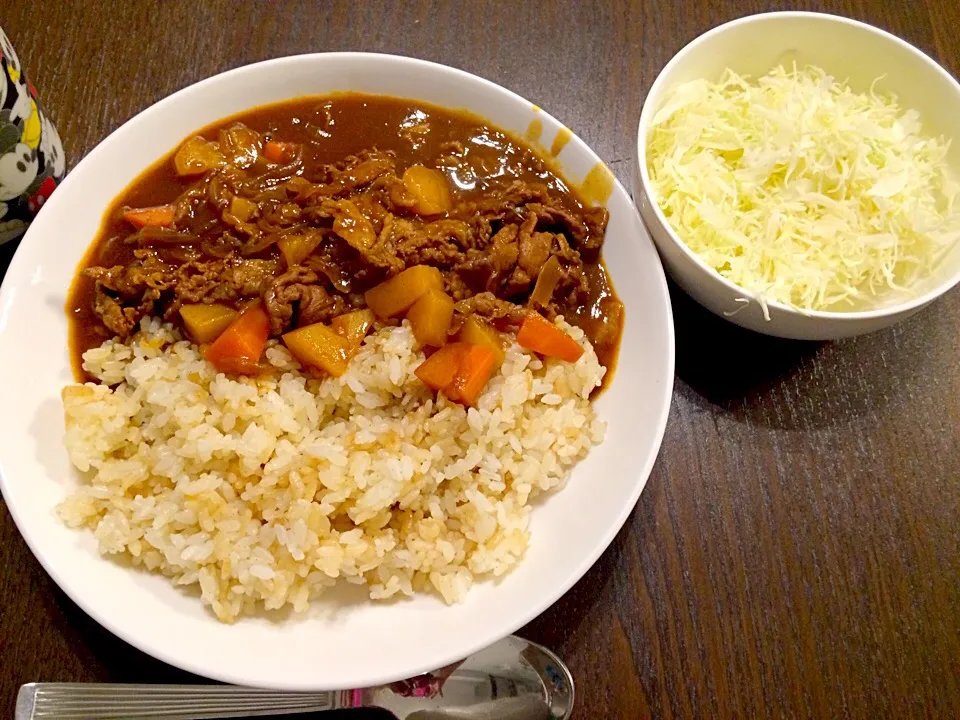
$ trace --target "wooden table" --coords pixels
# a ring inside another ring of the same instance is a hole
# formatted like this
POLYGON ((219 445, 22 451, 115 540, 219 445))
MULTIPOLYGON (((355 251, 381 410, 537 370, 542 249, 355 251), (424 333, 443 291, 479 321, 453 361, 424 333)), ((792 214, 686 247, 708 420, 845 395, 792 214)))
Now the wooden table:
MULTIPOLYGON (((899 327, 862 338, 823 344, 780 341, 748 334, 708 314, 674 288, 677 347, 675 399, 658 463, 630 520, 600 561, 572 591, 522 632, 560 651, 578 681, 578 718, 687 717, 960 717, 960 292, 956 291, 899 327)), ((588 142, 624 181, 629 181, 640 104, 661 66, 688 41, 713 26, 740 15, 784 7, 776 2, 721 0, 714 2, 382 2, 92 2, 7 2, 0 18, 59 130, 72 163, 133 114, 185 85, 238 65, 287 54, 344 49, 393 52, 447 63, 500 83, 549 110, 588 142)), ((177 681, 185 676, 114 639, 69 602, 33 559, 4 508, 0 516, 0 712, 10 717, 17 685, 34 680, 177 681)), ((853 0, 793 5, 854 16, 895 32, 960 73, 960 5, 954 0, 853 0)), ((1 248, 4 269, 13 248, 1 248)))

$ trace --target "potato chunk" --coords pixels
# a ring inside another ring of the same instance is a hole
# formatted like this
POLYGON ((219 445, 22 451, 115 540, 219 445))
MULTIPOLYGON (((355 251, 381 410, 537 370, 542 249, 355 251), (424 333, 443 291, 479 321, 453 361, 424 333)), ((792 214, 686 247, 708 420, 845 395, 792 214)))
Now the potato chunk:
POLYGON ((319 245, 322 239, 322 235, 318 232, 301 235, 296 235, 286 236, 278 240, 277 244, 283 256, 288 268, 299 264, 309 256, 319 245))
POLYGON ((257 204, 251 200, 238 196, 234 196, 231 200, 229 211, 236 219, 243 223, 249 222, 258 208, 257 204))
POLYGON ((454 300, 442 290, 431 288, 425 293, 412 305, 407 314, 407 318, 417 342, 422 346, 440 347, 446 344, 454 313, 454 300))
POLYGON ((368 306, 377 316, 385 318, 393 317, 406 311, 425 293, 432 288, 442 291, 444 287, 442 276, 437 268, 425 265, 417 265, 406 269, 390 279, 365 292, 365 299, 368 306))
POLYGON ((322 323, 316 323, 292 331, 283 335, 283 342, 293 355, 302 363, 322 370, 333 376, 340 376, 346 371, 351 349, 346 339, 322 323))
POLYGON ((175 155, 174 162, 176 172, 181 176, 189 176, 203 174, 212 169, 226 165, 226 159, 216 143, 198 136, 189 139, 181 146, 175 155))
POLYGON ((183 305, 179 311, 188 334, 198 344, 211 343, 228 327, 238 314, 235 309, 219 304, 198 304, 183 305))
POLYGON ((368 309, 364 309, 343 314, 333 318, 330 324, 331 329, 342 337, 356 350, 360 345, 373 325, 375 318, 374 313, 368 309))
POLYGON ((449 211, 452 206, 452 200, 448 182, 443 173, 436 169, 418 165, 412 165, 405 170, 402 180, 405 187, 415 200, 411 209, 414 213, 425 216, 440 215, 449 211))

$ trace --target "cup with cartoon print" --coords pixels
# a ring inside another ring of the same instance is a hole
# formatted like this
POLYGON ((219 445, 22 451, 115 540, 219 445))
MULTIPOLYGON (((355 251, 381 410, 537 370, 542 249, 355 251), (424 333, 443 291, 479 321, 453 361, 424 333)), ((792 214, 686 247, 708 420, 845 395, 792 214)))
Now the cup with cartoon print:
POLYGON ((19 237, 62 179, 65 172, 65 160, 62 145, 56 130, 41 106, 36 90, 27 78, 20 61, 9 39, 0 27, 0 244, 19 237))

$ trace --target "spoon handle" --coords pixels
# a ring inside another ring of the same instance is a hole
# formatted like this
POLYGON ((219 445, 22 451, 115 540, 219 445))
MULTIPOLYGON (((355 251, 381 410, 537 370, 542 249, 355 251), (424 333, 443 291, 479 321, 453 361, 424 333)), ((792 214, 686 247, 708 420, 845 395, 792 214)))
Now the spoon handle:
POLYGON ((548 649, 515 636, 508 636, 456 663, 415 678, 360 690, 325 692, 293 692, 264 690, 224 685, 169 685, 37 683, 22 686, 18 695, 15 720, 191 720, 282 715, 361 707, 378 707, 403 720, 569 720, 574 700, 573 680, 563 661, 548 649))
POLYGON ((49 683, 33 683, 21 686, 16 703, 15 720, 94 720, 162 718, 166 720, 196 720, 290 714, 352 707, 353 691, 297 693, 251 689, 231 686, 191 685, 49 683))

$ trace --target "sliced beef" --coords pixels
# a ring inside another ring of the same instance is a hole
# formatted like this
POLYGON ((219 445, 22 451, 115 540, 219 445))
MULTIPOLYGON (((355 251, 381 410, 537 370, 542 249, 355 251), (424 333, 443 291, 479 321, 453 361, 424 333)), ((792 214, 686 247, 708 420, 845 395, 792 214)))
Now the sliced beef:
POLYGON ((392 153, 373 150, 368 150, 345 158, 338 163, 323 167, 316 180, 316 193, 324 197, 336 198, 352 194, 374 183, 377 179, 389 175, 395 175, 395 161, 392 153))
POLYGON ((538 219, 537 214, 529 213, 518 231, 518 258, 517 263, 503 287, 503 292, 502 296, 511 298, 528 292, 536 278, 540 268, 549 256, 550 244, 548 240, 545 246, 540 237, 534 238, 538 234, 534 232, 538 219))
POLYGON ((519 229, 518 225, 505 225, 493 236, 489 254, 494 270, 487 289, 494 292, 501 279, 510 273, 519 260, 519 247, 518 243, 519 229))
POLYGON ((101 267, 86 268, 83 274, 94 279, 94 296, 92 309, 110 331, 121 338, 127 337, 136 327, 145 311, 152 310, 155 302, 160 296, 160 289, 169 287, 175 282, 174 278, 159 270, 151 272, 141 267, 114 266, 109 268, 101 267))
POLYGON ((550 255, 553 242, 553 234, 545 232, 524 232, 522 228, 519 237, 519 244, 518 267, 522 268, 526 273, 532 277, 538 276, 541 269, 550 255))
POLYGON ((348 200, 325 200, 313 210, 316 216, 322 218, 329 218, 333 220, 332 228, 334 233, 356 252, 363 263, 372 266, 389 277, 403 270, 405 266, 402 260, 398 258, 393 246, 383 231, 378 236, 372 222, 362 213, 357 205, 348 200))
POLYGON ((589 281, 584 269, 583 261, 579 252, 571 247, 566 237, 562 234, 553 234, 551 238, 551 245, 550 256, 556 258, 558 264, 559 276, 547 303, 533 303, 531 298, 530 305, 550 318, 560 312, 559 306, 577 306, 587 299, 589 292, 589 281))
POLYGON ((471 249, 461 255, 453 268, 452 273, 457 275, 466 290, 462 297, 481 292, 488 291, 495 286, 494 277, 496 273, 493 259, 490 254, 479 250, 471 249))
POLYGON ((461 204, 455 211, 456 216, 465 219, 479 232, 488 227, 492 234, 505 223, 515 223, 532 213, 538 216, 536 231, 565 234, 576 248, 584 252, 597 253, 602 245, 608 217, 607 211, 603 208, 573 208, 565 206, 559 195, 552 194, 544 184, 524 182, 517 180, 502 190, 492 192, 480 200, 461 204))
MULTIPOLYGON (((226 285, 240 297, 250 297, 260 294, 265 285, 276 275, 280 268, 279 262, 272 259, 244 259, 230 263, 219 279, 219 284, 226 285)), ((212 274, 208 279, 213 280, 212 274)))
MULTIPOLYGON (((432 238, 448 240, 463 250, 477 248, 479 244, 469 224, 457 219, 439 219, 422 225, 424 232, 432 238)), ((484 239, 483 245, 486 245, 486 239, 484 239)))
POLYGON ((450 268, 457 264, 463 257, 463 251, 451 242, 442 238, 432 237, 422 232, 417 232, 403 239, 396 247, 396 255, 406 267, 419 264, 427 264, 442 268, 450 268))
POLYGON ((91 267, 84 270, 82 274, 95 280, 97 287, 103 287, 116 297, 130 297, 140 295, 146 286, 163 287, 176 281, 165 269, 157 268, 152 271, 140 265, 131 266, 91 267))
POLYGON ((512 326, 520 326, 527 312, 521 307, 513 303, 499 298, 489 292, 482 292, 455 303, 455 311, 464 316, 474 314, 481 316, 499 327, 512 326))
MULTIPOLYGON (((123 339, 134 331, 143 317, 157 313, 157 303, 161 298, 161 290, 144 286, 137 292, 125 295, 111 289, 103 279, 98 279, 95 284, 93 306, 94 312, 111 332, 123 339)), ((132 288, 125 279, 120 285, 127 289, 132 288)))
POLYGON ((341 295, 328 292, 320 283, 317 273, 307 267, 295 266, 277 277, 264 288, 263 294, 264 304, 270 318, 272 335, 279 335, 292 328, 320 322, 327 322, 347 309, 346 302, 341 295))
POLYGON ((538 220, 538 228, 563 233, 572 239, 576 244, 580 244, 586 239, 588 232, 586 225, 578 218, 560 206, 537 203, 530 203, 525 206, 525 212, 537 214, 538 220))
POLYGON ((231 232, 226 231, 216 234, 212 234, 203 238, 200 246, 203 253, 213 258, 218 258, 222 259, 239 251, 243 243, 238 237, 231 232))
POLYGON ((583 221, 588 231, 588 235, 580 244, 580 252, 590 253, 591 258, 597 257, 602 247, 609 218, 609 212, 605 207, 596 206, 583 209, 583 221))
POLYGON ((386 235, 382 235, 386 247, 392 250, 405 266, 420 264, 429 264, 444 269, 452 268, 463 260, 466 252, 472 245, 470 227, 461 221, 444 219, 428 223, 419 223, 392 216, 385 225, 386 235))
POLYGON ((456 272, 447 272, 443 274, 445 288, 445 292, 449 295, 456 301, 462 301, 474 295, 474 290, 469 286, 461 275, 456 272))
POLYGON ((264 283, 280 269, 276 261, 268 259, 239 259, 231 257, 213 260, 193 260, 179 264, 167 264, 155 253, 137 250, 138 262, 127 266, 92 267, 85 270, 84 274, 95 279, 94 311, 111 331, 123 337, 133 330, 143 315, 160 311, 166 320, 175 319, 179 308, 186 303, 213 302, 231 302, 241 298, 259 296, 264 283))
POLYGON ((185 263, 171 270, 175 279, 171 286, 175 296, 175 302, 170 304, 177 310, 182 303, 213 302, 227 302, 242 298, 257 297, 261 292, 263 287, 278 270, 280 265, 274 260, 262 259, 240 259, 232 258, 216 261, 185 263))
POLYGON ((136 307, 124 307, 119 301, 108 292, 102 284, 97 283, 94 296, 93 310, 107 329, 119 337, 124 338, 128 336, 139 321, 136 307))
POLYGON ((348 309, 343 298, 339 295, 330 293, 319 285, 288 286, 288 288, 297 287, 299 295, 299 301, 297 319, 297 326, 305 326, 320 322, 328 322, 338 315, 342 314, 348 309))

